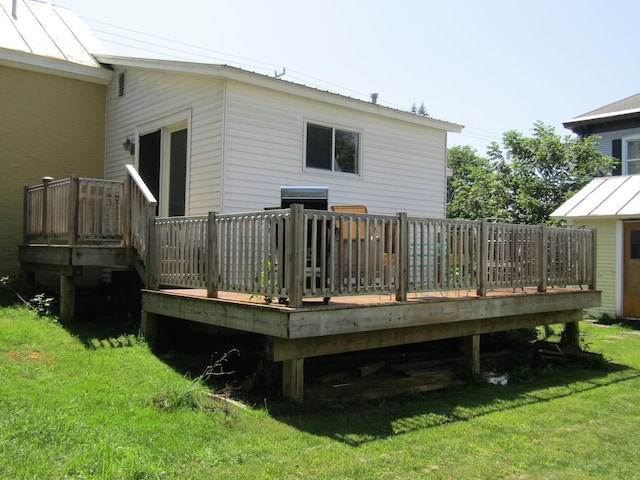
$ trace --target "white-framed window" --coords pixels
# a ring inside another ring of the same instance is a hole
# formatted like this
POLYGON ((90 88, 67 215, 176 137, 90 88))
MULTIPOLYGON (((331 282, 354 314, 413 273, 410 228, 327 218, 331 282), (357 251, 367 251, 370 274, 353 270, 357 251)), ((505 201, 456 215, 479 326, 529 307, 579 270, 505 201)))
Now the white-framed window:
POLYGON ((640 137, 624 139, 623 158, 626 169, 626 174, 640 174, 640 137))
POLYGON ((360 175, 361 167, 360 151, 361 139, 361 132, 354 130, 345 129, 311 122, 307 122, 305 130, 306 141, 305 156, 305 168, 347 173, 360 175))

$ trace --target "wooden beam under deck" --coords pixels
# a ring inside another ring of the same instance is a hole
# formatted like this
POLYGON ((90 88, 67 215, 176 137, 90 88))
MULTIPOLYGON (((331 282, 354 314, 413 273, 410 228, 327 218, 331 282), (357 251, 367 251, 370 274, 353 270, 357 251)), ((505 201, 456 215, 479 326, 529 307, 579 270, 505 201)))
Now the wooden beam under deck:
MULTIPOLYGON (((600 301, 600 291, 563 290, 554 292, 481 297, 440 297, 436 296, 416 298, 403 302, 372 302, 371 298, 343 297, 325 305, 318 302, 309 302, 296 309, 274 304, 270 305, 247 301, 248 296, 244 296, 245 300, 218 298, 207 298, 203 295, 195 296, 193 291, 189 289, 165 291, 142 290, 142 307, 143 311, 249 332, 287 339, 305 339, 367 332, 386 331, 431 325, 445 325, 478 320, 482 322, 497 318, 531 315, 538 317, 547 313, 578 310, 598 305, 600 301)), ((469 336, 477 332, 461 333, 469 336)))
POLYGON ((131 263, 130 256, 130 248, 118 245, 76 245, 72 246, 60 245, 20 245, 19 250, 19 258, 23 268, 27 267, 36 270, 42 270, 51 271, 56 267, 106 266, 127 266, 131 263))
POLYGON ((557 323, 569 323, 578 322, 582 317, 582 309, 554 312, 548 312, 543 315, 539 314, 517 315, 438 324, 336 335, 299 339, 286 339, 274 337, 269 338, 267 349, 268 359, 275 362, 293 359, 306 358, 418 343, 443 339, 473 336, 488 333, 513 330, 557 323))

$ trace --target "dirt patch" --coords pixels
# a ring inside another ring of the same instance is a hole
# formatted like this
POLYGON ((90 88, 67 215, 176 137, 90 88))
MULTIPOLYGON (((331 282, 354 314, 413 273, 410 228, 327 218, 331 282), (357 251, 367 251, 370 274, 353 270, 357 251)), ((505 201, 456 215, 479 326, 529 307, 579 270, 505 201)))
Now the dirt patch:
POLYGON ((22 362, 26 361, 43 362, 45 359, 45 355, 40 351, 36 349, 34 349, 27 351, 14 351, 4 352, 4 356, 12 360, 22 362))

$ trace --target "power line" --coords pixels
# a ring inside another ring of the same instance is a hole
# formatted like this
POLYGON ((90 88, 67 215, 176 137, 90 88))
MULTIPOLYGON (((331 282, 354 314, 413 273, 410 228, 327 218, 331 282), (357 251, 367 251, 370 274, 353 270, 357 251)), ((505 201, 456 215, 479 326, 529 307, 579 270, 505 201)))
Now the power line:
MULTIPOLYGON (((179 45, 209 53, 199 53, 192 50, 187 50, 165 45, 99 29, 92 30, 101 35, 101 40, 107 43, 185 61, 193 61, 194 57, 221 62, 225 62, 229 59, 236 59, 233 63, 237 65, 263 71, 283 68, 279 65, 192 44, 160 36, 86 17, 81 17, 87 21, 92 22, 128 32, 144 37, 148 37, 175 45, 179 45), (113 37, 125 40, 131 43, 119 42, 102 36, 113 37), (161 51, 132 44, 132 42, 161 49, 161 51)), ((370 94, 346 88, 338 84, 323 80, 296 70, 287 69, 287 77, 306 85, 316 88, 329 90, 328 86, 335 87, 338 91, 347 92, 361 98, 367 98, 370 94)), ((483 141, 500 141, 502 136, 496 133, 466 125, 461 136, 483 141)), ((407 107, 390 102, 381 97, 380 102, 399 110, 406 111, 407 107)))

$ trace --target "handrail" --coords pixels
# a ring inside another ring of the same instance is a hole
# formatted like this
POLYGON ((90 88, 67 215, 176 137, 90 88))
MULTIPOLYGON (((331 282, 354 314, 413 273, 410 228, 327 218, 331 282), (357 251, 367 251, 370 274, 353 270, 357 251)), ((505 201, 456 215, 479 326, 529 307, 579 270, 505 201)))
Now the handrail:
POLYGON ((149 204, 157 205, 157 201, 155 197, 146 184, 133 165, 127 163, 125 166, 128 174, 149 204))
POLYGON ((42 185, 25 188, 24 211, 24 243, 96 244, 120 241, 134 250, 136 265, 148 289, 162 285, 189 288, 205 288, 213 297, 220 291, 240 292, 272 298, 288 298, 291 304, 300 305, 303 299, 366 294, 395 295, 398 300, 406 299, 408 293, 461 290, 476 290, 481 297, 490 289, 536 287, 542 293, 550 286, 584 285, 595 289, 595 231, 494 223, 478 221, 408 217, 403 212, 393 216, 305 209, 299 204, 287 209, 194 217, 156 218, 157 201, 133 166, 126 165, 127 181, 121 182, 73 177, 61 180, 44 180, 42 185))

